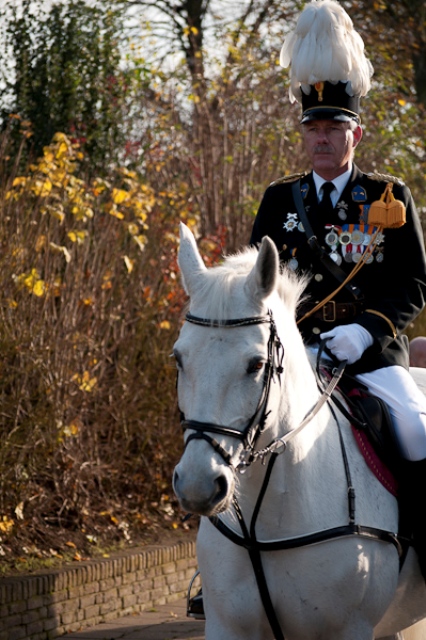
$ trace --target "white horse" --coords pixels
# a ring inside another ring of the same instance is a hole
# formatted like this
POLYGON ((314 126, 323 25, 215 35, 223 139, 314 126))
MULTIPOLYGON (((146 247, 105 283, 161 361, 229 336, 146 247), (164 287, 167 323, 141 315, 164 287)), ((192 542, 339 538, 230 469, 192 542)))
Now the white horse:
MULTIPOLYGON (((410 549, 402 567, 394 534, 398 528, 397 502, 366 466, 347 421, 339 412, 334 418, 330 401, 319 391, 315 373, 295 322, 295 311, 305 284, 289 273, 280 274, 277 250, 268 238, 264 238, 259 252, 251 248, 213 268, 206 269, 190 230, 182 224, 179 264, 190 301, 189 312, 173 350, 178 368, 178 398, 185 434, 185 450, 174 474, 174 490, 183 509, 202 516, 197 541, 197 555, 202 578, 207 640, 262 640, 284 638, 288 640, 371 640, 375 638, 402 638, 399 632, 426 617, 426 590, 414 550, 410 549)), ((410 639, 426 638, 423 623, 411 629, 410 639)))

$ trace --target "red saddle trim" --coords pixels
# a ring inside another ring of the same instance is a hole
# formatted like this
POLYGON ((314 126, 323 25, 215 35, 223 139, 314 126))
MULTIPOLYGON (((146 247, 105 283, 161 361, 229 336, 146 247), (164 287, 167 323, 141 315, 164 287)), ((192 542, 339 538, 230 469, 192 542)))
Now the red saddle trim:
MULTIPOLYGON (((351 424, 352 431, 360 451, 368 467, 374 475, 381 483, 393 496, 397 498, 399 493, 399 489, 398 482, 394 475, 380 458, 373 447, 368 437, 367 433, 363 431, 351 424)), ((360 389, 354 387, 348 396, 361 395, 360 389)), ((327 378, 331 377, 330 371, 326 368, 322 368, 322 372, 327 378)))
POLYGON ((398 483, 395 477, 385 464, 384 464, 375 451, 368 439, 367 434, 351 425, 354 436, 360 451, 364 458, 367 465, 374 475, 393 496, 398 497, 398 483))

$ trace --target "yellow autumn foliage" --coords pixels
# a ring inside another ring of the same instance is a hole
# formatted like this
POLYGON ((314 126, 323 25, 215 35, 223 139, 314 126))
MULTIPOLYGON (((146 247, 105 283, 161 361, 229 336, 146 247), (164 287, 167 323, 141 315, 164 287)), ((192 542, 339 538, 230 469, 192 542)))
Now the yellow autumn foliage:
POLYGON ((74 374, 71 379, 76 382, 80 390, 88 392, 92 392, 97 383, 97 378, 90 375, 89 371, 85 370, 82 375, 78 374, 74 374))
POLYGON ((19 286, 27 289, 31 293, 38 297, 40 297, 44 295, 46 291, 46 286, 45 282, 41 278, 39 272, 34 267, 30 272, 21 274, 16 278, 16 281, 19 286))
POLYGON ((12 529, 14 525, 14 521, 7 516, 4 516, 0 517, 0 532, 7 533, 12 529))
MULTIPOLYGON (((165 407, 174 391, 174 371, 169 362, 169 345, 180 320, 184 297, 178 284, 176 256, 179 220, 196 221, 197 207, 191 197, 191 185, 183 179, 175 180, 173 174, 156 176, 154 165, 146 164, 144 177, 128 168, 109 167, 108 175, 87 177, 88 161, 81 165, 81 151, 65 136, 58 134, 37 160, 22 170, 17 162, 12 173, 0 179, 0 260, 2 277, 0 321, 2 399, 0 465, 0 491, 5 497, 0 517, 1 546, 21 535, 35 508, 64 521, 57 495, 77 507, 84 526, 85 509, 99 511, 98 480, 102 481, 107 496, 130 458, 138 450, 148 453, 147 461, 159 456, 153 436, 140 426, 147 424, 156 439, 168 421, 163 419, 165 407), (151 406, 151 397, 159 399, 156 407, 151 406)), ((144 482, 143 471, 134 469, 131 482, 144 482)), ((120 527, 124 520, 111 515, 110 523, 120 527)), ((166 451, 173 450, 167 435, 166 451)))
MULTIPOLYGON (((58 132, 53 138, 52 143, 44 148, 42 156, 34 163, 29 166, 27 175, 16 176, 12 182, 12 186, 5 194, 5 201, 32 203, 39 208, 40 212, 65 228, 60 242, 48 241, 42 233, 35 241, 36 254, 49 251, 62 255, 66 263, 71 262, 76 250, 90 238, 92 231, 91 222, 95 217, 106 213, 124 224, 123 232, 129 236, 140 250, 144 250, 147 240, 148 218, 156 202, 153 189, 143 183, 136 173, 125 168, 118 168, 115 173, 114 180, 107 180, 101 177, 94 177, 89 184, 78 176, 78 169, 84 156, 77 145, 73 143, 65 134, 58 132)), ((33 295, 41 297, 49 293, 49 288, 35 266, 29 269, 16 273, 14 278, 16 283, 33 295)), ((128 257, 124 262, 129 274, 132 270, 133 261, 128 257)))

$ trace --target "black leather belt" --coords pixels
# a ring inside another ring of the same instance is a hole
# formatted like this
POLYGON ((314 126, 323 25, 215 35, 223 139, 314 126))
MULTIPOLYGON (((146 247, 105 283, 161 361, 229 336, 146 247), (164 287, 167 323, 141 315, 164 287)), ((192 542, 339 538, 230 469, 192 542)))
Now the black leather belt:
MULTIPOLYGON (((361 312, 363 308, 363 304, 359 302, 338 303, 332 300, 323 305, 321 308, 310 316, 312 318, 316 318, 326 322, 334 322, 338 320, 343 320, 353 318, 361 312)), ((303 311, 307 312, 304 308, 303 311)))

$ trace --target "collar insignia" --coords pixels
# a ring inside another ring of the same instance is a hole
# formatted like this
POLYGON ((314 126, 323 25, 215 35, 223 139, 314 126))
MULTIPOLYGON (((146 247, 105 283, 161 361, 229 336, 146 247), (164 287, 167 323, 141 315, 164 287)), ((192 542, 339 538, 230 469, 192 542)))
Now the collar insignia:
POLYGON ((367 195, 366 191, 362 186, 358 185, 357 185, 352 189, 351 196, 352 194, 352 199, 353 201, 358 203, 362 203, 367 201, 367 195))
POLYGON ((301 193, 304 200, 307 196, 309 191, 309 184, 307 183, 303 183, 305 184, 301 185, 301 193))

